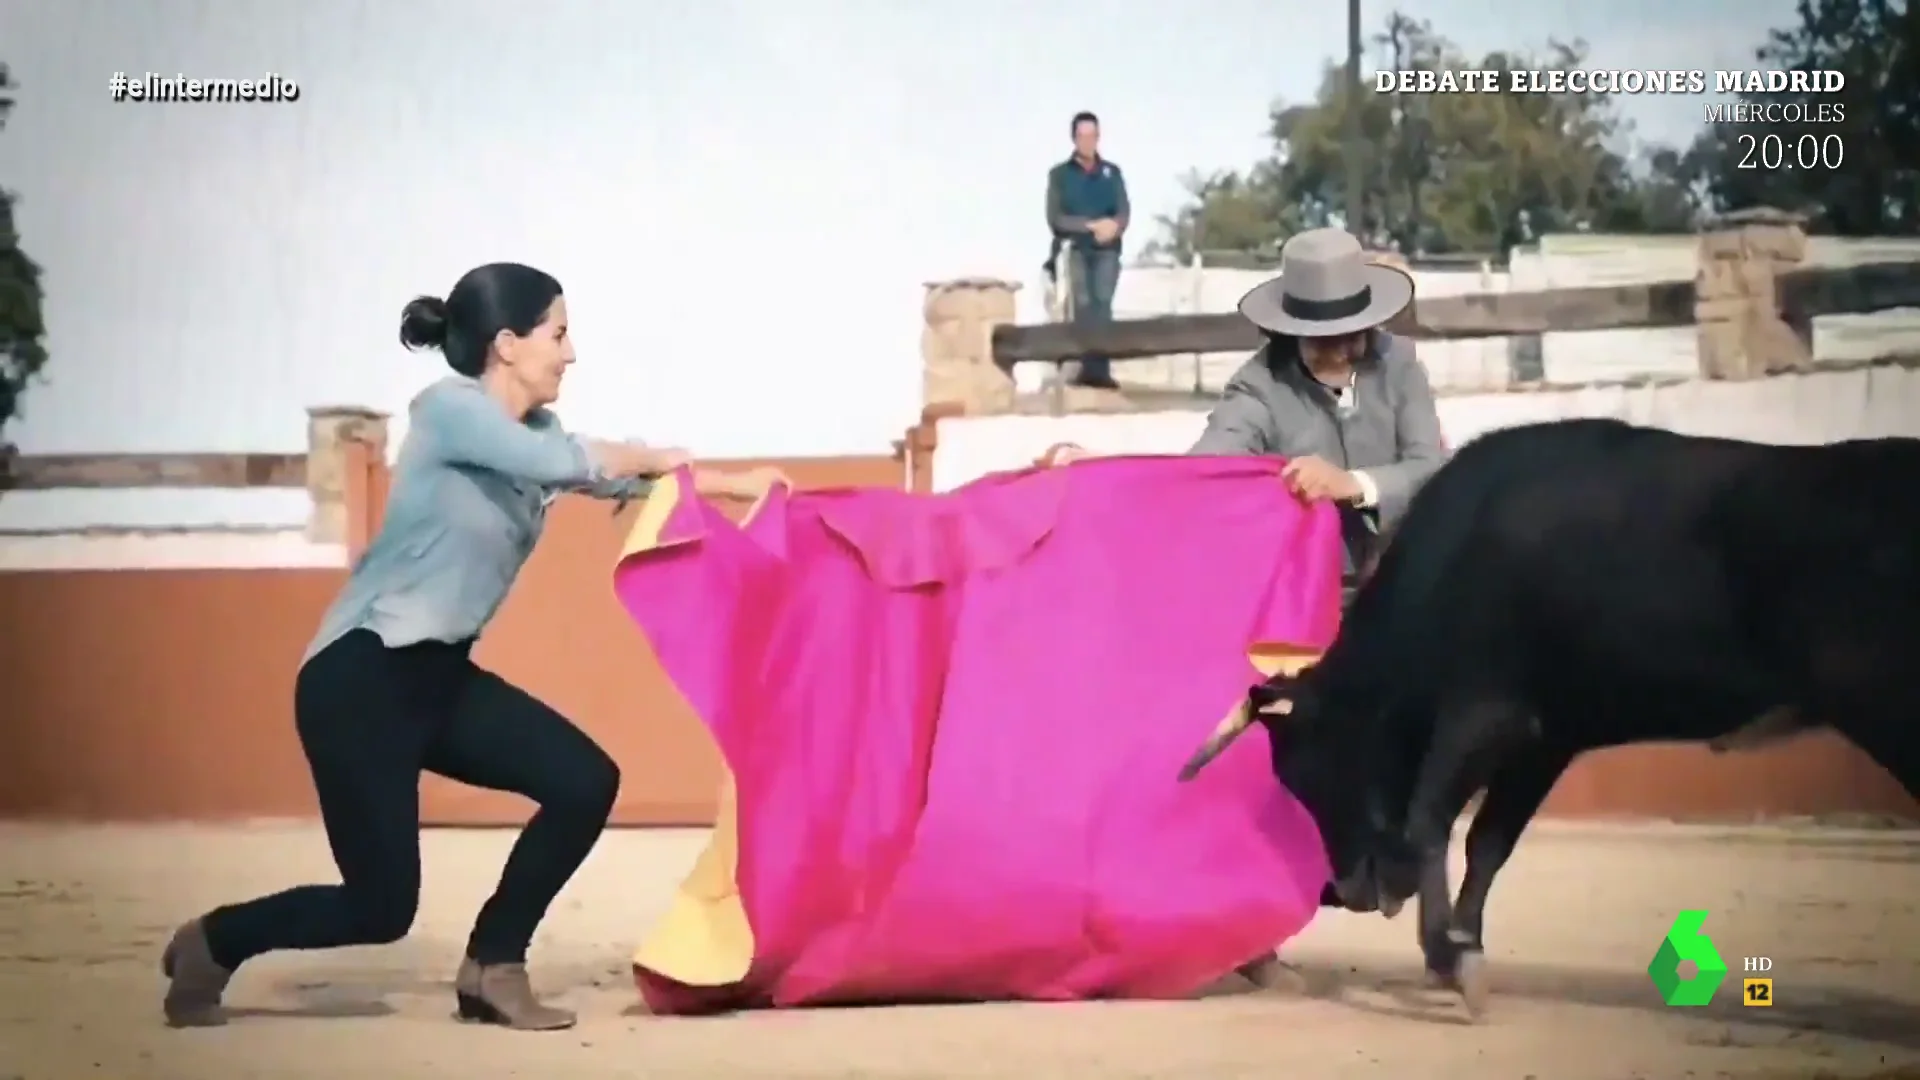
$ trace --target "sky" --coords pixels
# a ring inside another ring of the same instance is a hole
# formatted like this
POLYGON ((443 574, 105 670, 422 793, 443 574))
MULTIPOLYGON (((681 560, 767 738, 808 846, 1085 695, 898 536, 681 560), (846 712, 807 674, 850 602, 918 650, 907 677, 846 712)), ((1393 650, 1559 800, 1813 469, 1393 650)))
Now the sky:
MULTIPOLYGON (((1344 9, 1320 0, 975 0, 967 5, 894 0, 328 0, 0 0, 0 53, 22 86, 16 114, 0 137, 0 183, 17 192, 24 245, 45 268, 52 374, 8 433, 26 452, 295 450, 302 446, 304 405, 353 402, 396 411, 442 367, 396 346, 397 311, 415 293, 443 294, 468 266, 501 259, 534 262, 564 281, 581 356, 560 411, 572 427, 722 455, 880 453, 918 415, 922 284, 974 274, 1031 282, 1044 251, 1043 170, 1066 153, 1068 118, 1082 108, 1103 116, 1106 153, 1126 170, 1138 217, 1172 209, 1187 170, 1244 165, 1262 154, 1267 104, 1311 96, 1323 63, 1344 50, 1344 9), (145 71, 234 78, 277 73, 300 83, 300 99, 285 104, 112 104, 108 76, 145 71)), ((1474 52, 1584 37, 1597 67, 1741 69, 1768 28, 1791 17, 1791 0, 1727 0, 1489 3, 1479 0, 1410 0, 1399 7, 1474 52)), ((1644 137, 1680 142, 1700 124, 1702 97, 1639 97, 1624 103, 1644 137)))

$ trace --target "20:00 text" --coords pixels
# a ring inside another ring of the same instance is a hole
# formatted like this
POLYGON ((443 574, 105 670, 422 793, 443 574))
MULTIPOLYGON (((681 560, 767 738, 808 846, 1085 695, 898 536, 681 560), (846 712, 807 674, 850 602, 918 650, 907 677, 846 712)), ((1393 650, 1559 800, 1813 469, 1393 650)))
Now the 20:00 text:
POLYGON ((1816 135, 1809 133, 1793 137, 1770 134, 1765 135, 1741 134, 1735 140, 1742 150, 1735 165, 1737 169, 1823 168, 1831 170, 1840 169, 1844 159, 1844 140, 1837 134, 1816 135))

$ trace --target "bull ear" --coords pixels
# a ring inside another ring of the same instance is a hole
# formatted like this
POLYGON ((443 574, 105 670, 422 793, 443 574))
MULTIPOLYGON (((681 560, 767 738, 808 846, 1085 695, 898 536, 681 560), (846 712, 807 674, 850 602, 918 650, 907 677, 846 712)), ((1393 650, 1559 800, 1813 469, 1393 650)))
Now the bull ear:
POLYGON ((1179 774, 1179 781, 1184 782, 1192 780, 1199 772, 1254 723, 1254 715, 1249 703, 1244 699, 1221 720, 1214 730, 1183 766, 1179 774))

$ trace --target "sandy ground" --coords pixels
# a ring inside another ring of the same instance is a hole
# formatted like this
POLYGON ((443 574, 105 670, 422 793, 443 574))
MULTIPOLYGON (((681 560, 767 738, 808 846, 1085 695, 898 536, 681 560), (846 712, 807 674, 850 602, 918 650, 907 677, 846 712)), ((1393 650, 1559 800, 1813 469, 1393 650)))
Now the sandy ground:
POLYGON ((242 1015, 224 1030, 168 1031, 159 1022, 156 952, 175 921, 214 903, 332 874, 322 837, 310 827, 123 828, 0 826, 0 1080, 383 1077, 908 1078, 1237 1078, 1381 1076, 1624 1080, 1629 1077, 1858 1076, 1920 1063, 1920 834, 1553 826, 1530 834, 1495 895, 1488 926, 1496 996, 1488 1023, 1469 1027, 1457 1005, 1419 992, 1412 921, 1325 914, 1285 951, 1309 976, 1307 994, 1252 993, 1234 979, 1193 1002, 825 1010, 698 1019, 637 1016, 625 959, 638 932, 659 909, 700 839, 689 833, 611 833, 561 900, 535 948, 535 980, 585 1016, 573 1032, 529 1035, 452 1022, 449 980, 469 918, 490 885, 511 836, 497 831, 429 833, 424 908, 413 939, 395 947, 267 958, 243 973, 229 998, 242 1015), (1710 908, 1707 928, 1736 969, 1745 954, 1771 957, 1777 1005, 1743 1009, 1735 973, 1712 1007, 1674 1010, 1660 1006, 1644 970, 1677 909, 1710 908))

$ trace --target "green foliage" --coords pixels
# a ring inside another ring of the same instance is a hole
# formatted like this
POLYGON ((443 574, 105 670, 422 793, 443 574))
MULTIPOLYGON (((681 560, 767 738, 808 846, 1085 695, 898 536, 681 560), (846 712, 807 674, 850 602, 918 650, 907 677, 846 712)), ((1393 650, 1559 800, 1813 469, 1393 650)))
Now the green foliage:
MULTIPOLYGON (((1764 204, 1811 211, 1817 229, 1856 235, 1915 232, 1920 222, 1920 87, 1915 76, 1920 31, 1904 0, 1800 0, 1799 27, 1776 32, 1757 55, 1763 67, 1842 70, 1847 123, 1819 129, 1844 135, 1847 159, 1840 170, 1735 169, 1730 130, 1707 130, 1690 148, 1632 148, 1631 128, 1608 93, 1511 93, 1506 72, 1586 67, 1586 48, 1579 42, 1550 42, 1539 53, 1501 52, 1471 59, 1426 23, 1394 13, 1374 40, 1393 70, 1501 71, 1501 91, 1472 93, 1374 93, 1370 77, 1350 103, 1342 68, 1328 64, 1312 102, 1275 104, 1268 113, 1274 154, 1248 169, 1190 176, 1187 205, 1160 220, 1167 255, 1269 252, 1295 230, 1327 224, 1345 224, 1370 243, 1417 254, 1490 253, 1551 232, 1689 232, 1705 215, 1764 204), (1363 221, 1343 222, 1349 178, 1342 130, 1348 107, 1360 109, 1363 221)), ((1795 95, 1761 95, 1751 101, 1800 101, 1795 95)))
POLYGON ((1762 67, 1795 71, 1839 71, 1846 81, 1839 93, 1751 93, 1740 96, 1743 104, 1765 108, 1775 121, 1714 124, 1699 136, 1689 151, 1695 169, 1705 180, 1713 209, 1724 210, 1763 205, 1804 212, 1815 230, 1852 236, 1920 234, 1920 15, 1903 0, 1799 0, 1795 26, 1774 31, 1755 56, 1762 67), (1808 167, 1815 147, 1845 151, 1838 168, 1808 167), (1834 123, 1796 117, 1824 106, 1844 108, 1844 119, 1834 123), (1764 165, 1774 154, 1787 159, 1771 169, 1764 165), (1768 135, 1779 136, 1779 144, 1766 146, 1768 135))
MULTIPOLYGON (((43 295, 40 284, 40 268, 21 249, 13 215, 14 195, 0 187, 0 430, 19 412, 21 398, 29 382, 42 370, 48 357, 44 345, 45 328, 42 315, 43 295)), ((16 87, 5 64, 0 62, 0 131, 3 127, 14 104, 16 87)))

